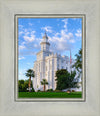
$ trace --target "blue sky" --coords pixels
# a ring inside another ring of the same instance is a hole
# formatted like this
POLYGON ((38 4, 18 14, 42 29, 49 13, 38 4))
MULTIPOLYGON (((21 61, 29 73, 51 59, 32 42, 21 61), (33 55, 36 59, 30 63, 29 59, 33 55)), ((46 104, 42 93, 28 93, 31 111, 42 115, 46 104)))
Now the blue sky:
POLYGON ((75 59, 75 54, 77 54, 79 50, 82 46, 82 18, 18 18, 18 50, 19 54, 18 59, 18 73, 19 79, 28 79, 25 77, 25 73, 27 69, 32 68, 33 68, 34 62, 36 59, 36 53, 40 51, 40 43, 45 32, 45 29, 49 38, 50 46, 50 51, 61 54, 61 55, 65 55, 69 56, 69 51, 71 48, 72 58, 75 59))

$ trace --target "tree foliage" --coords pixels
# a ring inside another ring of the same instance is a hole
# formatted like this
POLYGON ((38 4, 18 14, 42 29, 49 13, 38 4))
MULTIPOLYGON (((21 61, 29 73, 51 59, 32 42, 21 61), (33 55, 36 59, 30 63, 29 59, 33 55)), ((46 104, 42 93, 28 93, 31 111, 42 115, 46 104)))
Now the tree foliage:
POLYGON ((49 84, 48 83, 46 79, 44 79, 41 81, 41 85, 44 85, 44 92, 45 90, 45 86, 49 84))
POLYGON ((28 78, 29 76, 29 85, 28 83, 29 87, 29 91, 31 91, 31 77, 34 77, 34 71, 32 69, 28 69, 26 73, 25 74, 28 78))
POLYGON ((82 49, 80 49, 78 53, 79 54, 74 55, 76 56, 76 60, 75 58, 76 61, 74 65, 72 66, 75 67, 78 72, 81 73, 82 71, 82 49))
POLYGON ((75 79, 76 71, 71 71, 71 73, 70 73, 65 69, 60 69, 62 70, 58 70, 56 73, 56 75, 57 79, 56 77, 57 84, 57 88, 55 89, 60 90, 61 90, 69 88, 77 87, 77 85, 78 81, 75 79))
MULTIPOLYGON (((18 91, 21 92, 27 92, 28 90, 28 88, 29 80, 18 80, 18 91)), ((32 80, 31 82, 31 88, 32 86, 32 80)), ((32 90, 33 91, 34 91, 33 87, 32 90)))
POLYGON ((28 77, 34 77, 34 71, 32 69, 28 69, 26 73, 24 74, 28 77))

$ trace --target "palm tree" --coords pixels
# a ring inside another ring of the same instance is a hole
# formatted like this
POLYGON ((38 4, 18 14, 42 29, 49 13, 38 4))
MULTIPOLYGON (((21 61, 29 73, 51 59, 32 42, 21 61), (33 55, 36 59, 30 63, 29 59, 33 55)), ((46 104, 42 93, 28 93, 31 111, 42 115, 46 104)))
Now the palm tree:
POLYGON ((46 79, 44 79, 41 81, 41 85, 44 85, 44 92, 45 90, 45 86, 49 84, 48 83, 46 79))
POLYGON ((28 78, 29 76, 29 85, 28 83, 29 87, 29 92, 31 92, 31 77, 34 77, 34 71, 32 69, 28 69, 26 73, 25 74, 28 78))

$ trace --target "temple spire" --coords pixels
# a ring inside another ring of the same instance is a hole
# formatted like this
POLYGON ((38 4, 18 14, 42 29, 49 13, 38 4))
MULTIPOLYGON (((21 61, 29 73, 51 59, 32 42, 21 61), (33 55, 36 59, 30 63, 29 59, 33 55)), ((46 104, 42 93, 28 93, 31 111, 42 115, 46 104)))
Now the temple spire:
POLYGON ((43 39, 46 41, 48 41, 48 37, 46 31, 46 29, 43 37, 43 39))
POLYGON ((44 51, 49 51, 50 42, 49 44, 48 39, 48 37, 46 31, 46 29, 42 40, 40 44, 41 44, 41 50, 44 51))
POLYGON ((47 33, 45 28, 45 36, 47 36, 47 33))

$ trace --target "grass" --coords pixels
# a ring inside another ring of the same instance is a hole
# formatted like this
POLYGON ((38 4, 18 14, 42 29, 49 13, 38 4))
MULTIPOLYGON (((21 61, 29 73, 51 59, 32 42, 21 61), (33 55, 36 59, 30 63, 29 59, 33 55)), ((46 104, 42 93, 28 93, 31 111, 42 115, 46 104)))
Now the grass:
POLYGON ((74 92, 70 93, 62 92, 19 92, 18 94, 18 98, 82 98, 82 92, 74 92))

